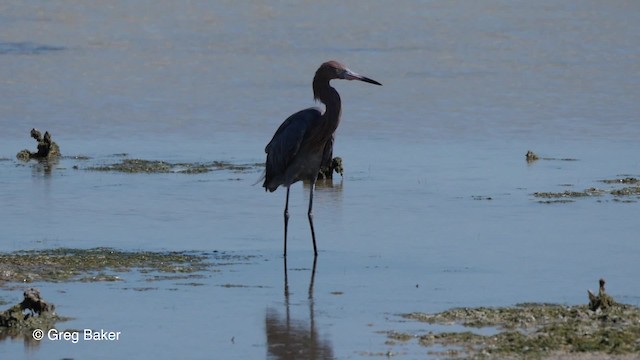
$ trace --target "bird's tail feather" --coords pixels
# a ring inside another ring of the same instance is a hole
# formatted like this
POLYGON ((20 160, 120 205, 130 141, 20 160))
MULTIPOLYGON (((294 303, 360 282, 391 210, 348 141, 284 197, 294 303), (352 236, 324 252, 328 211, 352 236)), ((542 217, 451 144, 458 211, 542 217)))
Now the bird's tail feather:
POLYGON ((257 181, 252 184, 252 186, 254 186, 261 182, 265 180, 266 174, 266 170, 264 170, 261 175, 257 180, 257 181))

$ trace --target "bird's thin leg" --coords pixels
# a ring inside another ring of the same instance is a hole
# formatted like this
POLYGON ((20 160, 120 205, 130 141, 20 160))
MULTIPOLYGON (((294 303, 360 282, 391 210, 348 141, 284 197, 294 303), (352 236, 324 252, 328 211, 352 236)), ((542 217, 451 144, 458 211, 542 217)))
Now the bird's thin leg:
POLYGON ((284 212, 284 256, 286 259, 287 251, 287 234, 289 215, 288 208, 289 196, 289 192, 290 188, 288 187, 287 186, 286 197, 286 202, 284 212))
POLYGON ((314 257, 313 265, 308 294, 308 298, 312 303, 313 299, 313 296, 314 282, 316 270, 317 261, 317 257, 314 257))
POLYGON ((309 203, 308 216, 311 232, 314 250, 314 256, 317 256, 317 251, 315 234, 313 222, 313 214, 312 210, 313 202, 313 197, 315 186, 316 181, 314 177, 311 182, 309 203))

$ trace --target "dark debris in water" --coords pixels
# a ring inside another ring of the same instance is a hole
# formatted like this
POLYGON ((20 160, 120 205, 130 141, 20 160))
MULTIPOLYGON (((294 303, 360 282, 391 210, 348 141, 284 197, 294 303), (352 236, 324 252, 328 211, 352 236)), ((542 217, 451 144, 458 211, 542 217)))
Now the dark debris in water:
POLYGON ((474 200, 492 200, 494 199, 490 196, 477 195, 473 195, 472 198, 474 200))
POLYGON ((259 285, 250 285, 236 284, 232 284, 229 283, 225 284, 217 285, 218 287, 229 288, 265 288, 265 286, 259 285))
POLYGON ((50 52, 61 51, 66 49, 65 47, 43 44, 36 43, 26 41, 28 42, 0 42, 0 55, 37 55, 50 52))
POLYGON ((545 157, 541 157, 537 155, 537 154, 530 150, 529 149, 525 155, 526 162, 530 164, 540 159, 548 161, 578 161, 578 159, 574 158, 565 158, 545 157))
POLYGON ((557 199, 553 200, 542 200, 537 202, 547 204, 566 203, 570 203, 575 202, 575 200, 567 199, 557 199))
POLYGON ((224 170, 236 172, 246 172, 255 170, 256 168, 264 166, 264 164, 257 163, 241 164, 237 164, 225 161, 216 161, 205 163, 174 163, 157 160, 131 159, 124 159, 117 163, 99 166, 94 166, 86 168, 86 170, 95 171, 107 171, 127 173, 171 173, 194 174, 204 173, 212 171, 224 170))
POLYGON ((110 248, 76 249, 61 248, 60 249, 21 251, 6 253, 0 253, 0 285, 7 282, 64 281, 98 282, 122 280, 113 272, 123 273, 135 269, 142 273, 157 272, 183 274, 190 274, 207 269, 211 265, 208 256, 186 252, 156 252, 144 251, 136 252, 120 251, 110 248))
POLYGON ((640 179, 633 177, 626 176, 621 178, 609 179, 602 180, 605 184, 620 185, 632 185, 621 188, 610 190, 611 194, 617 197, 634 197, 640 198, 640 179))
POLYGON ((539 160, 539 156, 532 151, 530 150, 526 153, 525 157, 527 162, 530 163, 535 162, 533 161, 539 160))
POLYGON ((640 179, 633 177, 624 177, 626 178, 608 179, 602 180, 602 182, 609 184, 635 184, 640 183, 640 179))
MULTIPOLYGON (((182 280, 201 279, 206 277, 204 275, 192 274, 183 275, 179 274, 173 274, 171 275, 156 275, 146 278, 145 281, 148 282, 164 281, 171 280, 182 280)), ((211 270, 211 272, 220 272, 220 270, 211 270)))
POLYGON ((436 332, 430 331, 425 334, 407 334, 391 331, 387 333, 388 338, 397 341, 408 341, 416 338, 421 345, 429 347, 436 346, 446 348, 446 357, 499 359, 508 358, 542 358, 547 357, 562 358, 568 354, 587 354, 594 355, 594 359, 604 354, 615 356, 623 354, 631 354, 640 355, 640 307, 618 303, 604 292, 604 280, 600 280, 600 294, 595 295, 589 291, 590 305, 567 306, 554 304, 524 303, 511 307, 493 308, 489 307, 469 308, 457 308, 434 314, 417 312, 401 315, 406 319, 416 320, 430 324, 449 325, 461 325, 471 330, 456 332, 436 332), (497 333, 484 335, 472 330, 482 328, 495 329, 497 333))

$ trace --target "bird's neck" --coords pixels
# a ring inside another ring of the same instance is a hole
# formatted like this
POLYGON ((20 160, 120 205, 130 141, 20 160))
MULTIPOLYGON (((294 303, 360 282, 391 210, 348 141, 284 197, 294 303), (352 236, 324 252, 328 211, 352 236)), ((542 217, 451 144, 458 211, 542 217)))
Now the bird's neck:
POLYGON ((314 98, 324 103, 326 110, 322 117, 326 119, 324 125, 331 129, 331 134, 336 130, 339 124, 341 115, 341 100, 339 94, 334 88, 330 86, 328 80, 314 79, 313 87, 314 91, 314 98))

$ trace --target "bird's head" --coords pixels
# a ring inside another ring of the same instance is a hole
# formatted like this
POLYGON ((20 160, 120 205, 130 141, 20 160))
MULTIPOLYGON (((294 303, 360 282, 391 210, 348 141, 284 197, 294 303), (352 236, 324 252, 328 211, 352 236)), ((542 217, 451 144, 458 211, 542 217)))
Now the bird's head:
POLYGON ((333 60, 323 63, 316 72, 313 83, 314 99, 320 99, 321 95, 320 95, 325 87, 329 88, 328 83, 329 81, 334 79, 357 80, 377 85, 382 85, 382 84, 374 80, 356 73, 337 61, 333 60))
POLYGON ((323 63, 316 72, 316 77, 322 77, 328 80, 336 79, 353 80, 358 80, 369 83, 377 85, 382 85, 382 84, 374 80, 364 76, 358 74, 347 68, 347 67, 340 62, 333 60, 323 63))

